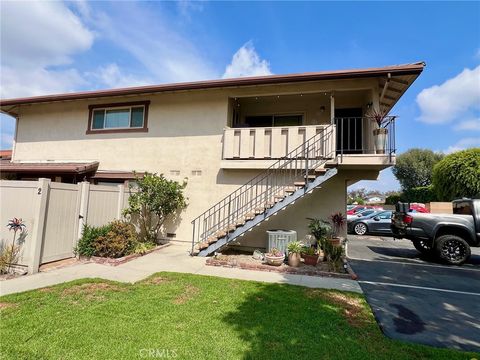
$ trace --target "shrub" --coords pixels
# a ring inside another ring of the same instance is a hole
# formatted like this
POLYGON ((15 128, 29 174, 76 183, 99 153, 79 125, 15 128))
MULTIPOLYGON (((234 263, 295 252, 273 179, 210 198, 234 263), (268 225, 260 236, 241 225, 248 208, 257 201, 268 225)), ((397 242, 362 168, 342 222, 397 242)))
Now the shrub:
POLYGON ((138 240, 134 225, 124 221, 116 220, 109 224, 110 228, 107 233, 96 238, 93 244, 94 249, 94 253, 96 256, 118 258, 129 254, 133 252, 138 240))
POLYGON ((468 197, 476 197, 480 196, 480 148, 474 148, 456 152, 449 155, 442 159, 433 169, 433 183, 437 197, 442 201, 450 201, 457 198, 468 197))
POLYGON ((385 204, 388 205, 396 205, 400 200, 401 202, 401 194, 393 194, 388 196, 387 196, 385 200, 385 204))
POLYGON ((409 202, 429 203, 430 202, 437 201, 437 197, 432 185, 428 186, 418 187, 407 190, 403 193, 401 197, 402 201, 409 202))
POLYGON ((98 237, 102 236, 106 236, 107 233, 112 229, 110 224, 98 227, 92 226, 85 224, 83 228, 82 235, 77 244, 74 250, 75 254, 77 255, 89 257, 95 255, 95 248, 94 244, 98 237))
POLYGON ((330 234, 332 233, 332 226, 326 221, 321 219, 313 218, 308 218, 309 222, 308 227, 311 233, 317 240, 318 241, 320 241, 325 238, 330 234))
POLYGON ((10 272, 11 265, 18 263, 20 251, 20 246, 14 245, 15 244, 7 245, 3 240, 0 246, 0 274, 6 274, 10 272))
POLYGON ((161 173, 160 175, 147 173, 141 178, 137 178, 135 184, 131 187, 135 187, 136 191, 130 193, 129 202, 129 207, 123 211, 125 215, 129 215, 131 220, 138 223, 142 240, 148 242, 156 242, 162 226, 166 218, 187 206, 183 191, 186 186, 186 180, 181 184, 175 181, 166 179, 161 173))
POLYGON ((323 248, 325 255, 327 261, 329 266, 329 270, 332 271, 332 270, 336 272, 340 269, 342 265, 343 247, 341 246, 336 246, 331 243, 333 242, 328 241, 324 241, 323 244, 323 248))

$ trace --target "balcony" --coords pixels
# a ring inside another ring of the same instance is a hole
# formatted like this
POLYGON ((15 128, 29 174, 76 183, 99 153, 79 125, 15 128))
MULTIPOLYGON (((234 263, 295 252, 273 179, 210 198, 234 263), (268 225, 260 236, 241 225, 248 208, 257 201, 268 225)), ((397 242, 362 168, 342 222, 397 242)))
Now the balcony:
POLYGON ((383 145, 373 134, 373 125, 370 119, 363 117, 335 117, 333 124, 323 125, 262 127, 234 128, 225 128, 223 139, 223 150, 221 167, 225 169, 264 169, 271 165, 274 161, 283 157, 297 147, 316 134, 331 132, 331 136, 326 136, 322 149, 318 150, 320 155, 333 158, 331 163, 348 168, 376 169, 380 170, 394 164, 395 158, 395 117, 389 117, 385 125, 386 133, 383 145))

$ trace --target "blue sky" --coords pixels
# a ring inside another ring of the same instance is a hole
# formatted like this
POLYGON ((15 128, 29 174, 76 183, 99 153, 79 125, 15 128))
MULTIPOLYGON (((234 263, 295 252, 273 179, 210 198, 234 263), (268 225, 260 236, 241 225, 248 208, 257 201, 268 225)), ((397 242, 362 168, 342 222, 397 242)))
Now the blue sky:
MULTIPOLYGON (((379 66, 425 61, 428 67, 391 112, 399 117, 397 128, 397 144, 400 152, 412 147, 420 147, 447 152, 480 145, 480 2, 339 2, 335 3, 271 2, 88 2, 79 1, 67 3, 53 2, 33 3, 1 2, 1 97, 5 98, 81 90, 258 74, 285 73, 379 66)), ((358 183, 356 187, 365 186, 372 189, 387 190, 399 188, 389 170, 382 173, 379 181, 358 183)), ((13 121, 3 115, 1 119, 1 148, 9 148, 14 128, 13 121)))

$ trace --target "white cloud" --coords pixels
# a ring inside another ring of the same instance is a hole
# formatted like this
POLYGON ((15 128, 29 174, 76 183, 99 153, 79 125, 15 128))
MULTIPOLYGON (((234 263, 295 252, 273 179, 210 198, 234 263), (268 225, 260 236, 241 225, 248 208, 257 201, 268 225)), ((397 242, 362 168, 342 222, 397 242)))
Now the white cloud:
POLYGON ((3 98, 36 95, 51 93, 72 91, 85 83, 77 70, 70 68, 59 70, 52 70, 51 66, 65 65, 71 63, 71 56, 75 54, 89 49, 93 42, 94 36, 92 32, 84 26, 78 17, 61 2, 12 2, 2 2, 1 31, 1 64, 2 70, 0 76, 1 83, 0 96, 3 98))
POLYGON ((461 73, 439 85, 435 85, 429 88, 422 90, 416 99, 421 111, 420 120, 429 123, 447 123, 471 111, 477 110, 480 106, 480 65, 473 69, 464 69, 461 73))
POLYGON ((455 144, 451 146, 449 146, 446 150, 442 151, 446 154, 450 154, 450 153, 474 147, 480 147, 480 137, 471 137, 467 138, 464 138, 460 140, 455 144))
POLYGON ((123 72, 116 63, 112 63, 105 66, 100 66, 97 70, 93 72, 89 72, 85 73, 86 77, 93 83, 97 84, 101 84, 109 88, 117 88, 139 86, 151 84, 151 82, 146 79, 141 79, 123 72))
POLYGON ((205 43, 200 45, 191 41, 177 29, 176 25, 158 13, 152 14, 147 7, 143 8, 135 3, 119 2, 107 12, 97 11, 90 23, 100 33, 102 38, 112 41, 116 46, 126 51, 145 67, 150 75, 153 82, 173 82, 198 80, 217 77, 217 73, 212 65, 206 60, 208 48, 205 43))
POLYGON ((32 66, 59 65, 71 62, 69 56, 81 51, 89 49, 93 42, 94 34, 84 26, 78 17, 61 2, 20 2, 7 1, 2 3, 1 40, 1 52, 9 56, 2 56, 2 63, 12 66, 32 66))
POLYGON ((454 128, 455 130, 460 131, 480 131, 480 118, 473 118, 475 119, 464 120, 458 123, 454 128))
POLYGON ((271 75, 270 64, 266 60, 262 60, 256 51, 251 41, 249 41, 240 48, 233 56, 231 63, 227 66, 223 75, 223 78, 254 76, 271 75))

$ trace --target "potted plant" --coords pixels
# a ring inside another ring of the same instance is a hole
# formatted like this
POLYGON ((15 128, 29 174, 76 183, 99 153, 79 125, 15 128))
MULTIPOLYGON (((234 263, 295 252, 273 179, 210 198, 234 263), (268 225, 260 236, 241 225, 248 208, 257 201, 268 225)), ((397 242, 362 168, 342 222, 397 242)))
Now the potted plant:
POLYGON ((303 246, 302 245, 299 241, 294 241, 290 243, 289 243, 287 247, 288 253, 288 265, 293 267, 297 267, 300 265, 301 261, 301 254, 303 246))
POLYGON ((340 233, 343 228, 345 225, 346 221, 346 217, 341 212, 337 212, 330 215, 330 221, 332 224, 333 228, 332 235, 330 240, 333 246, 340 246, 342 238, 340 237, 340 233))
POLYGON ((275 266, 279 266, 283 263, 285 258, 285 254, 278 249, 276 248, 272 248, 270 252, 265 254, 265 258, 267 262, 267 264, 275 266))
POLYGON ((386 126, 390 117, 388 115, 388 111, 373 108, 367 113, 366 117, 371 119, 376 125, 376 127, 373 131, 374 138, 375 154, 385 154, 385 149, 386 141, 388 133, 386 126))
POLYGON ((309 265, 316 266, 316 265, 318 261, 319 255, 318 255, 313 247, 305 247, 302 249, 302 253, 304 260, 305 265, 309 265))

